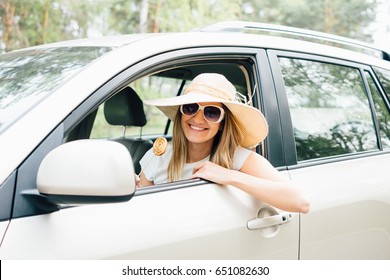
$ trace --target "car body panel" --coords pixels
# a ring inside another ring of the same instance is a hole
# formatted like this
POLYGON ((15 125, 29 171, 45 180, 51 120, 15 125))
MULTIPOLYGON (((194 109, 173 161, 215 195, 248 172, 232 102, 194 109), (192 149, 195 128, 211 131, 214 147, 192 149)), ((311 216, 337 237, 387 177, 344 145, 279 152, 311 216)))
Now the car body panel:
POLYGON ((302 187, 309 197, 312 207, 309 215, 303 215, 301 223, 301 259, 390 259, 390 222, 385 220, 390 210, 390 176, 386 169, 390 158, 390 154, 381 154, 328 163, 303 167, 290 171, 292 180, 302 187))
POLYGON ((198 186, 141 195, 142 190, 128 202, 122 203, 75 207, 48 214, 12 220, 0 251, 0 259, 172 259, 298 259, 299 215, 295 213, 292 222, 281 225, 279 231, 271 238, 262 236, 259 230, 247 230, 247 221, 256 217, 257 212, 264 205, 243 192, 233 187, 204 184, 198 186))

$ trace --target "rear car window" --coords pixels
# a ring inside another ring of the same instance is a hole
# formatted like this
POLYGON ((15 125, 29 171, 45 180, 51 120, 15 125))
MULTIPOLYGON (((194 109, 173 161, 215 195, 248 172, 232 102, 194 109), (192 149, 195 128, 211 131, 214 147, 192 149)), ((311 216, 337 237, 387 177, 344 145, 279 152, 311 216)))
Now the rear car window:
POLYGON ((379 80, 383 87, 383 89, 385 92, 387 96, 388 100, 390 100, 390 71, 379 68, 375 68, 375 72, 379 80))
POLYGON ((377 87, 373 78, 368 71, 365 71, 366 78, 370 89, 374 104, 375 108, 376 116, 378 120, 379 129, 380 135, 380 141, 382 149, 390 149, 390 113, 385 101, 385 97, 381 95, 381 94, 377 87))
POLYGON ((279 59, 284 80, 293 125, 297 156, 298 161, 349 154, 377 149, 377 140, 375 128, 364 84, 359 69, 345 66, 307 60, 280 57, 279 59))

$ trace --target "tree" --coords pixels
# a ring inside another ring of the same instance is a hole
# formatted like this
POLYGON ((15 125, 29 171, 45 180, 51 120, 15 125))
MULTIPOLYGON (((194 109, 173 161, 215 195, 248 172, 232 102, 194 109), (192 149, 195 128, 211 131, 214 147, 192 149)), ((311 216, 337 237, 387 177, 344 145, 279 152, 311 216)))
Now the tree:
POLYGON ((3 48, 8 49, 9 44, 10 45, 12 29, 14 24, 15 18, 15 4, 13 0, 6 0, 0 2, 0 13, 2 25, 2 30, 1 28, 2 36, 3 41, 2 39, 3 48))
POLYGON ((0 52, 54 41, 93 36, 130 33, 159 32, 175 32, 186 31, 220 21, 231 20, 244 20, 285 25, 316 30, 368 41, 372 40, 372 36, 368 32, 368 26, 374 20, 376 8, 380 0, 228 0, 80 0, 0 0, 0 52))
POLYGON ((314 30, 367 41, 371 41, 372 37, 366 29, 375 18, 376 8, 378 4, 378 0, 318 0, 314 1, 310 0, 247 0, 243 5, 243 18, 246 20, 285 25, 302 28, 306 28, 314 30))

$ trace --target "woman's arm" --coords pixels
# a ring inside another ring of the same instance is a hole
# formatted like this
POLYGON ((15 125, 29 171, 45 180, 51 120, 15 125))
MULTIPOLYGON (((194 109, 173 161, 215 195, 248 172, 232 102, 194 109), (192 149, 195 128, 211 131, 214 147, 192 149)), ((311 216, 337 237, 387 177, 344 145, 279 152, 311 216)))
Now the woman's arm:
POLYGON ((136 185, 138 188, 148 186, 154 185, 154 182, 153 181, 149 181, 146 177, 142 171, 138 177, 136 174, 136 185))
POLYGON ((290 181, 286 179, 263 157, 255 153, 251 153, 248 157, 239 171, 227 169, 210 162, 205 162, 201 164, 194 169, 193 177, 197 177, 209 180, 221 184, 232 185, 252 195, 258 199, 266 203, 286 211, 306 213, 310 210, 310 204, 308 200, 298 188, 290 181))

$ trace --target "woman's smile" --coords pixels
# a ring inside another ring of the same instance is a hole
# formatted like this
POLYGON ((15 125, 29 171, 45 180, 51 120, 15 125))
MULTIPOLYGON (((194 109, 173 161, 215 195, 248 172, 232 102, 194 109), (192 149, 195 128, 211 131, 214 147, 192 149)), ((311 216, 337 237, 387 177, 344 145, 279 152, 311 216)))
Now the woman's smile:
POLYGON ((189 124, 190 128, 192 128, 194 130, 199 131, 203 131, 209 129, 207 128, 201 127, 191 124, 189 124))

